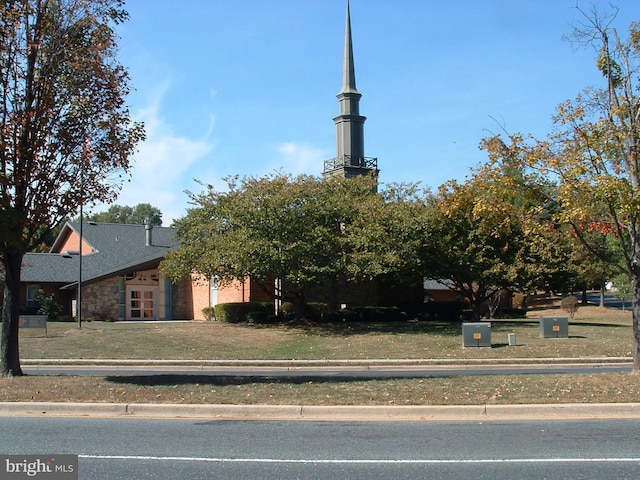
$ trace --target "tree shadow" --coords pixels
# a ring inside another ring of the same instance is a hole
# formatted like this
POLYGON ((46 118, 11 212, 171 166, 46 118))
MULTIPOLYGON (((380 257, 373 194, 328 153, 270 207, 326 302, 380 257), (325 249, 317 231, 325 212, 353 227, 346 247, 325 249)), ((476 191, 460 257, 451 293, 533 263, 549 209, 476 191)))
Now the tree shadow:
POLYGON ((630 327, 630 325, 621 324, 617 323, 600 323, 588 322, 572 321, 570 318, 569 323, 569 327, 573 326, 596 327, 630 327))
POLYGON ((490 319, 486 321, 492 324, 492 330, 499 331, 516 328, 517 327, 539 327, 539 321, 531 319, 513 320, 490 319))
MULTIPOLYGON (((152 375, 106 376, 105 381, 117 384, 133 385, 141 387, 183 386, 194 385, 218 387, 231 386, 238 386, 254 384, 269 384, 300 385, 308 383, 323 384, 360 382, 371 381, 373 377, 345 376, 330 377, 326 376, 273 376, 265 375, 237 376, 215 375, 189 375, 167 374, 152 375)), ((404 375, 384 377, 385 380, 394 380, 413 378, 425 378, 431 376, 417 373, 404 375)))
POLYGON ((388 333, 389 334, 433 334, 451 336, 461 334, 462 322, 457 320, 455 321, 416 321, 394 322, 339 322, 307 324, 304 328, 311 332, 321 335, 331 335, 344 336, 374 334, 388 333))

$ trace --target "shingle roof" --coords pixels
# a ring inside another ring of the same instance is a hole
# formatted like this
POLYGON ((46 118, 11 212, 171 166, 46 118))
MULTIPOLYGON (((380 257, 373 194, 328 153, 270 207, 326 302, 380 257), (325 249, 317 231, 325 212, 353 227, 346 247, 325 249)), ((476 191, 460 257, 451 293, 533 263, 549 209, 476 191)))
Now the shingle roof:
MULTIPOLYGON (((168 251, 179 247, 174 238, 175 229, 166 227, 153 227, 151 247, 146 245, 145 225, 136 225, 83 222, 83 239, 93 247, 91 253, 82 257, 82 272, 83 282, 96 281, 111 276, 148 268, 154 268, 168 251)), ((45 254, 30 253, 25 255, 21 277, 23 282, 35 282, 68 284, 76 282, 79 274, 79 262, 78 255, 73 255, 69 258, 61 254, 60 247, 71 230, 79 234, 79 222, 68 222, 52 247, 51 253, 45 254)))
POLYGON ((21 282, 62 283, 70 283, 76 281, 78 277, 78 261, 71 258, 65 258, 59 254, 37 253, 27 253, 22 261, 21 282))
POLYGON ((453 281, 446 279, 437 280, 433 279, 423 279, 423 288, 426 290, 450 290, 453 286, 453 281))

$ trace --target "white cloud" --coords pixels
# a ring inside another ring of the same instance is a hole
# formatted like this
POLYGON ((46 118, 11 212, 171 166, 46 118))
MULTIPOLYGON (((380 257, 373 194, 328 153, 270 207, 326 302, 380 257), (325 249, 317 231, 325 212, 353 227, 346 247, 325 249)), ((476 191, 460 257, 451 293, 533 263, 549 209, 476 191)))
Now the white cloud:
MULTIPOLYGON (((145 122, 147 139, 138 146, 138 151, 133 157, 130 181, 124 184, 116 204, 133 206, 140 203, 149 203, 163 211, 163 225, 169 226, 173 220, 182 217, 186 212, 188 199, 184 192, 192 180, 184 174, 213 150, 213 143, 210 138, 213 130, 214 116, 210 119, 200 139, 176 135, 162 117, 160 113, 163 97, 169 86, 166 82, 158 89, 150 105, 138 113, 136 120, 145 122)), ((92 209, 100 212, 108 207, 102 206, 92 209)))
POLYGON ((294 175, 305 174, 319 175, 321 173, 324 160, 328 158, 328 154, 323 150, 315 148, 305 144, 292 142, 287 142, 279 145, 278 150, 281 155, 274 169, 278 170, 280 169, 287 173, 294 175))

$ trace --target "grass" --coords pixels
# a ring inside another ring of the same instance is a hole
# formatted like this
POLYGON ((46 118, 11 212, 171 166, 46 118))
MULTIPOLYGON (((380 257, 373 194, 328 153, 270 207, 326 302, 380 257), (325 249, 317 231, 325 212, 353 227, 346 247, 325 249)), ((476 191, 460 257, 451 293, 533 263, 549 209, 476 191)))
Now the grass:
POLYGON ((534 375, 368 380, 347 379, 259 378, 200 376, 139 376, 123 377, 85 376, 29 376, 0 380, 0 401, 42 401, 89 402, 223 404, 365 405, 459 405, 618 402, 636 402, 640 397, 640 375, 602 373, 578 375, 534 375))
POLYGON ((570 323, 569 339, 542 339, 539 335, 538 317, 549 313, 558 314, 557 309, 534 312, 525 320, 492 320, 492 349, 461 348, 461 324, 457 322, 415 322, 367 324, 353 323, 295 326, 270 326, 225 324, 214 322, 163 323, 121 323, 84 322, 81 330, 73 323, 49 323, 48 338, 39 330, 22 330, 20 340, 22 359, 111 359, 266 360, 291 360, 396 359, 486 359, 603 356, 627 357, 632 355, 631 313, 589 306, 581 308, 570 323), (516 333, 518 347, 508 347, 508 333, 516 333))
MULTIPOLYGON (((47 338, 38 330, 21 331, 21 358, 26 359, 121 359, 258 360, 437 359, 455 360, 529 358, 627 357, 631 355, 632 339, 631 313, 588 306, 580 308, 570 324, 568 339, 543 339, 539 337, 538 317, 547 314, 560 314, 558 310, 536 311, 523 320, 492 321, 492 348, 462 348, 460 323, 412 322, 389 324, 342 324, 294 326, 258 326, 219 324, 215 322, 166 323, 83 323, 82 330, 69 323, 50 323, 47 338), (507 335, 516 332, 518 347, 508 347, 507 335)), ((640 400, 640 375, 604 373, 600 374, 481 376, 383 380, 339 379, 152 375, 146 376, 29 376, 0 380, 0 401, 49 401, 173 403, 390 405, 417 405, 596 402, 634 402, 640 400)))

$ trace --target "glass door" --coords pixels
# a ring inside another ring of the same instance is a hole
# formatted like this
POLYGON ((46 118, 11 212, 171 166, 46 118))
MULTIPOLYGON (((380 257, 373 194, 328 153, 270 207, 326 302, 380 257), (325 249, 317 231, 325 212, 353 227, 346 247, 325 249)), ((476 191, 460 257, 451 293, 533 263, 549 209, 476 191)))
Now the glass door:
POLYGON ((127 320, 156 320, 155 305, 155 296, 156 287, 142 287, 134 286, 128 291, 127 312, 127 320))

